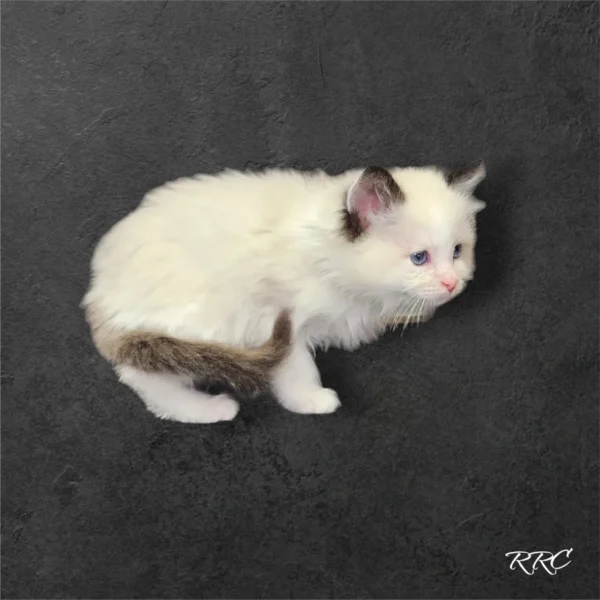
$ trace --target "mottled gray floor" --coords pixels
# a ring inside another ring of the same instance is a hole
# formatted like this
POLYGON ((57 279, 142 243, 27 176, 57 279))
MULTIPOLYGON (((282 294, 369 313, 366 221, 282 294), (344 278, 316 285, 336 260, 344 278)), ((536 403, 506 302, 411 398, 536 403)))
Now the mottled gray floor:
POLYGON ((2 585, 4 598, 598 598, 598 4, 589 2, 361 3, 2 2, 2 585), (479 191, 490 207, 481 215, 478 278, 469 291, 429 323, 350 354, 334 350, 319 359, 326 383, 340 390, 345 406, 332 417, 300 417, 285 412, 269 397, 246 403, 238 420, 212 428, 165 423, 152 418, 93 350, 78 304, 86 286, 91 250, 104 231, 138 203, 145 191, 174 177, 226 167, 258 169, 271 164, 336 171, 364 164, 456 164, 485 156, 490 175, 479 191), (541 570, 530 576, 510 568, 505 552, 572 549, 572 563, 553 577, 541 570))

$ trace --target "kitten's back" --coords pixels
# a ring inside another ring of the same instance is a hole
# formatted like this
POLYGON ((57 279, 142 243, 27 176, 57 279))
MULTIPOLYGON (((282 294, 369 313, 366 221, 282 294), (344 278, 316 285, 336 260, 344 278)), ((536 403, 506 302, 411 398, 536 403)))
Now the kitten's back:
POLYGON ((307 231, 339 227, 340 194, 331 194, 335 179, 321 173, 308 174, 292 171, 269 171, 263 174, 228 172, 214 176, 202 176, 175 180, 149 192, 136 210, 115 225, 102 239, 94 255, 92 284, 83 305, 93 304, 107 314, 115 315, 115 322, 130 329, 148 325, 158 328, 161 323, 169 323, 171 333, 186 331, 195 334, 202 332, 226 343, 250 334, 256 329, 258 339, 267 339, 272 315, 262 313, 282 293, 275 282, 285 278, 300 285, 307 262, 306 249, 307 231), (230 316, 239 314, 241 298, 245 303, 255 302, 256 324, 249 328, 243 317, 238 328, 230 316), (228 322, 227 333, 217 329, 228 322))

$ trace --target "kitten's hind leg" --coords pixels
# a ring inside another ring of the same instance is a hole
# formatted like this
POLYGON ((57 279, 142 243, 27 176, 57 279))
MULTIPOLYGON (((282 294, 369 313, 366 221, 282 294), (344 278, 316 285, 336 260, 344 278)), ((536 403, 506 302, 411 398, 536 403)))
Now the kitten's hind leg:
POLYGON ((279 366, 274 375, 273 386, 275 394, 279 402, 287 409, 293 412, 305 414, 324 414, 334 412, 341 404, 335 391, 322 387, 320 377, 313 357, 310 351, 305 345, 296 343, 292 348, 290 354, 283 364, 279 366))
POLYGON ((176 421, 191 423, 212 423, 231 420, 235 417, 239 409, 238 403, 225 393, 213 396, 200 391, 195 390, 192 379, 186 376, 163 373, 148 373, 132 367, 122 365, 116 368, 120 381, 136 392, 144 402, 149 410, 159 418, 176 421))

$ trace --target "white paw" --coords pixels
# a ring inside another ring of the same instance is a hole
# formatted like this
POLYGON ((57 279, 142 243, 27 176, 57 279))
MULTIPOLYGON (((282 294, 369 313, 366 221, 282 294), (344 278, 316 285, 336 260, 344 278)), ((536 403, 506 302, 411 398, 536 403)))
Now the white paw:
POLYGON ((320 388, 305 393, 297 402, 284 404, 290 411, 302 414, 329 414, 335 412, 341 405, 338 395, 334 390, 326 388, 320 388))
POLYGON ((220 394, 206 401, 211 404, 210 415, 215 420, 210 422, 228 421, 233 420, 239 412, 239 404, 234 400, 225 394, 220 394))
POLYGON ((147 404, 149 409, 159 418, 187 423, 210 424, 234 419, 239 410, 239 404, 234 400, 225 394, 210 396, 194 392, 190 392, 185 388, 186 394, 180 393, 178 402, 172 402, 168 405, 155 406, 147 404))

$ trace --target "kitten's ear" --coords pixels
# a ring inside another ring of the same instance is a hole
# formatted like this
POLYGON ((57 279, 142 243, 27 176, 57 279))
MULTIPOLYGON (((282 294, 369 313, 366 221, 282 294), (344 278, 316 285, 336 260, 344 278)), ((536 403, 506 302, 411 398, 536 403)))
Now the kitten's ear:
POLYGON ((486 169, 483 160, 477 162, 451 172, 446 174, 446 180, 449 186, 466 195, 471 195, 475 189, 486 176, 486 169))
POLYGON ((392 176, 386 169, 379 167, 368 167, 347 192, 346 205, 348 212, 358 218, 363 229, 367 228, 373 215, 386 209, 395 203, 403 201, 403 195, 398 185, 392 176))
POLYGON ((480 200, 476 199, 470 203, 471 205, 471 210, 472 214, 476 214, 485 209, 486 207, 486 203, 480 200))

